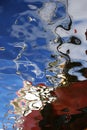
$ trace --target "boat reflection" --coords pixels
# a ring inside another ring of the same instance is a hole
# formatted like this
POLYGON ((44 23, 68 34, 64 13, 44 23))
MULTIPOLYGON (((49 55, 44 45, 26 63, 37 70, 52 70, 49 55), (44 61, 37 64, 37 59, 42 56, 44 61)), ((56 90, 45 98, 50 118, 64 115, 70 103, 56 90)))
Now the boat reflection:
MULTIPOLYGON (((31 82, 25 81, 24 80, 24 84, 23 88, 18 91, 17 94, 18 97, 12 101, 11 100, 11 104, 12 104, 14 108, 14 113, 20 116, 19 117, 18 121, 16 121, 16 125, 19 127, 23 126, 23 130, 25 129, 27 130, 26 127, 27 126, 26 122, 26 120, 29 125, 28 130, 32 127, 34 127, 30 125, 28 121, 31 120, 32 122, 33 118, 37 117, 38 119, 38 114, 40 114, 40 112, 44 107, 47 103, 50 103, 54 101, 55 99, 56 101, 56 96, 52 94, 53 88, 49 88, 43 84, 40 84, 35 87, 36 86, 33 86, 31 82), (34 114, 34 115, 31 114, 35 113, 34 114), (22 125, 21 123, 22 121, 22 125)), ((31 124, 34 125, 34 122, 31 124)))
POLYGON ((87 79, 86 81, 74 82, 65 86, 61 87, 58 87, 54 89, 47 87, 43 84, 40 84, 35 87, 30 82, 26 81, 24 81, 24 87, 17 92, 18 98, 14 99, 15 100, 10 103, 14 106, 15 115, 16 114, 20 115, 20 117, 18 121, 17 120, 16 125, 19 129, 26 130, 47 130, 45 129, 52 130, 62 130, 60 129, 69 130, 77 130, 77 129, 81 130, 85 130, 87 127, 87 121, 86 123, 87 117, 87 98, 86 100, 87 94, 87 79), (80 124, 81 122, 81 126, 80 124))
MULTIPOLYGON (((73 16, 72 20, 70 15, 69 17, 68 11, 66 17, 61 16, 61 22, 58 23, 58 17, 53 18, 53 14, 57 12, 57 7, 56 3, 60 5, 63 3, 59 2, 49 2, 45 3, 39 12, 39 15, 44 22, 45 23, 44 25, 46 29, 50 29, 53 33, 57 35, 56 39, 51 41, 52 45, 53 45, 51 49, 54 51, 54 55, 51 55, 54 60, 48 64, 46 71, 46 76, 49 81, 53 84, 53 88, 49 87, 44 84, 39 84, 35 86, 31 83, 27 81, 24 81, 24 86, 17 93, 18 97, 10 103, 14 106, 14 110, 15 114, 19 115, 19 119, 16 121, 16 125, 18 129, 27 130, 86 130, 87 128, 87 121, 86 123, 87 117, 87 59, 86 61, 87 56, 86 41, 87 40, 86 35, 85 29, 86 25, 86 19, 83 19, 80 23, 79 20, 80 16, 76 13, 80 11, 75 10, 75 14, 72 13, 74 13, 74 7, 73 10, 71 4, 74 4, 73 7, 75 6, 75 3, 71 0, 71 2, 69 6, 69 13, 73 16), (76 16, 76 18, 73 17, 76 16), (55 48, 53 47, 56 46, 55 48)), ((66 8, 65 3, 62 7, 66 8)))

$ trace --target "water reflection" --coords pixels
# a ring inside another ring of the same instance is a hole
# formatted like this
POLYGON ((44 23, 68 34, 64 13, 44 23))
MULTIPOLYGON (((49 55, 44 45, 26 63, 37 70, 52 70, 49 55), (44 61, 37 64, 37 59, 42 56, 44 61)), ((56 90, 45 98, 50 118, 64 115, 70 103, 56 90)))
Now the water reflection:
MULTIPOLYGON (((65 129, 63 130, 74 129, 85 130, 87 127, 86 118, 87 120, 87 99, 86 101, 87 89, 86 85, 87 83, 87 48, 86 44, 87 40, 87 36, 86 31, 87 27, 87 20, 84 12, 82 11, 84 10, 86 11, 85 5, 87 4, 86 0, 82 2, 70 0, 70 1, 65 0, 53 1, 48 0, 40 1, 25 0, 21 2, 18 0, 15 1, 17 2, 14 7, 19 7, 15 13, 15 11, 11 12, 12 8, 11 9, 5 4, 5 8, 1 8, 1 13, 8 10, 9 15, 7 22, 2 22, 2 28, 1 32, 3 36, 0 37, 1 42, 0 45, 1 62, 0 67, 1 65, 0 72, 1 70, 0 78, 7 83, 5 89, 1 88, 2 93, 6 90, 13 93, 14 97, 9 96, 8 101, 14 108, 9 108, 8 113, 3 122, 3 129, 20 129, 27 130, 31 129, 42 130, 48 129, 49 130, 57 130, 65 129), (24 81, 24 86, 19 85, 19 81, 22 82, 24 81), (13 85, 14 76, 17 84, 13 85), (78 11, 79 12, 85 15, 78 15, 78 11), (2 30, 5 24, 6 29, 2 30), (81 4, 77 7, 74 5, 79 5, 77 3, 81 4), (21 81, 17 79, 21 77, 21 81), (8 123, 12 121, 12 125, 8 123), (40 84, 40 82, 44 83, 46 84, 40 84), (12 17, 12 19, 9 24, 9 22, 12 17), (16 91, 17 95, 14 95, 16 91), (9 36, 5 35, 9 34, 9 36), (80 125, 78 125, 78 121, 80 125)), ((13 7, 13 6, 13 2, 7 4, 13 7)), ((7 97, 3 96, 1 102, 7 97)), ((5 17, 3 21, 6 21, 5 17)), ((5 92, 6 96, 8 94, 5 92)), ((2 4, 3 7, 3 1, 2 4)), ((5 106, 5 100, 4 103, 5 106)))
MULTIPOLYGON (((53 97, 51 92, 54 90, 51 88, 47 88, 44 84, 40 84, 36 86, 36 87, 32 85, 33 84, 27 81, 24 81, 24 85, 23 88, 18 91, 17 94, 18 97, 14 99, 11 103, 14 107, 14 110, 15 114, 19 115, 19 117, 21 116, 21 119, 20 117, 18 121, 18 123, 16 120, 16 125, 19 126, 21 126, 21 123, 23 126, 23 123, 25 124, 27 118, 27 116, 32 115, 33 111, 41 111, 47 103, 50 103, 56 100, 56 96, 53 95, 53 97), (22 120, 23 117, 23 121, 22 120), (26 119, 24 119, 25 117, 26 119)), ((32 125, 34 125, 33 123, 32 125)), ((25 125, 24 127, 26 127, 25 125)), ((29 127, 28 128, 29 130, 29 127)))
POLYGON ((19 117, 16 121, 15 119, 15 129, 17 126, 17 128, 25 130, 32 129, 42 130, 49 129, 53 130, 64 128, 64 130, 71 129, 71 130, 79 128, 81 130, 87 126, 87 122, 85 122, 85 121, 87 117, 87 101, 86 97, 87 93, 87 85, 86 87, 87 81, 83 81, 77 82, 70 84, 66 85, 66 87, 58 87, 55 89, 50 88, 45 86, 44 84, 40 84, 36 86, 33 86, 30 82, 26 81, 24 81, 24 87, 17 92, 18 97, 14 99, 11 103, 14 107, 14 110, 15 114, 19 115, 19 117), (77 124, 80 123, 83 122, 83 124, 79 125, 77 124))
MULTIPOLYGON (((24 84, 24 88, 20 89, 17 94, 18 94, 18 98, 13 100, 12 103, 14 105, 15 113, 20 115, 22 116, 23 114, 24 118, 21 120, 20 127, 22 123, 22 126, 23 130, 27 129, 46 129, 46 128, 50 129, 54 129, 56 130, 56 127, 61 130, 62 125, 70 122, 73 117, 73 114, 78 114, 80 110, 78 109, 82 108, 81 112, 86 106, 86 99, 84 104, 83 101, 86 97, 84 96, 86 88, 85 86, 82 94, 80 91, 86 83, 85 81, 79 83, 76 81, 81 80, 86 80, 86 76, 80 72, 85 69, 84 68, 85 64, 86 66, 85 60, 83 64, 84 49, 84 45, 81 49, 83 56, 77 55, 72 57, 72 53, 76 52, 79 48, 82 43, 82 38, 80 41, 80 37, 78 35, 78 30, 76 29, 75 28, 73 33, 69 34, 72 26, 72 21, 67 11, 65 16, 61 14, 56 13, 57 9, 64 7, 63 9, 66 9, 66 4, 63 5, 61 2, 56 3, 52 2, 48 2, 42 6, 39 12, 40 17, 45 21, 45 26, 48 25, 49 30, 51 25, 51 31, 56 32, 57 36, 54 41, 56 42, 52 44, 51 40, 51 45, 56 44, 56 52, 53 57, 54 61, 50 62, 47 67, 46 70, 46 76, 49 81, 55 86, 53 87, 63 86, 61 87, 65 86, 68 88, 58 88, 53 91, 55 94, 55 97, 52 97, 52 95, 50 95, 50 89, 49 89, 42 85, 42 88, 38 86, 39 87, 33 87, 30 82, 25 82, 24 84), (30 126, 26 123, 30 121, 30 118, 32 118, 32 123, 33 121, 33 126, 30 126), (56 20, 61 20, 61 25, 60 23, 56 23, 56 20), (69 86, 70 81, 71 82, 76 82, 75 84, 71 84, 71 86, 69 86), (49 114, 49 110, 51 113, 53 110, 52 118, 49 114), (35 117, 39 117, 38 121, 34 120, 33 119, 34 118, 37 118, 35 117), (76 61, 78 58, 82 60, 82 62, 76 61), (53 124, 58 121, 61 123, 57 123, 57 126, 53 124), (77 47, 73 50, 72 51, 72 47, 77 47), (79 99, 80 100, 80 104, 79 102, 75 104, 79 99), (55 119, 54 123, 52 123, 53 119, 55 119), (77 96, 79 98, 73 98, 77 96), (33 113, 35 113, 34 117, 33 117, 33 113), (34 124, 34 121, 38 123, 34 124), (70 103, 71 101, 72 99, 72 104, 70 103), (48 121, 49 117, 51 119, 48 121), (55 117, 55 113, 56 115, 56 120, 55 117), (56 5, 60 5, 59 7, 56 5), (76 87, 80 85, 80 87, 76 87), (63 116, 59 116, 62 115, 63 113, 63 116), (70 92, 71 90, 72 94, 70 92), (66 100, 69 99, 68 101, 66 100)), ((22 28, 24 27, 28 27, 27 24, 23 23, 24 26, 20 26, 18 33, 17 32, 15 33, 16 26, 17 26, 19 27, 19 25, 17 25, 18 21, 17 19, 15 26, 14 24, 12 27, 13 31, 11 35, 21 38, 28 40, 32 40, 33 39, 31 35, 30 36, 31 31, 34 35, 34 32, 32 31, 37 29, 36 28, 37 25, 38 26, 35 19, 30 17, 29 19, 30 21, 28 22, 33 22, 34 26, 33 25, 33 30, 29 27, 30 29, 26 34, 25 29, 22 28), (28 34, 29 32, 29 35, 25 35, 28 34)), ((30 5, 29 8, 35 10, 38 8, 34 8, 36 7, 30 5)), ((40 39, 40 38, 36 40, 39 44, 40 39)), ((24 15, 25 17, 26 12, 22 14, 22 16, 24 15)), ((64 125, 64 129, 68 128, 64 125)), ((16 60, 20 60, 21 57, 20 57, 16 60)), ((23 22, 23 19, 19 19, 23 22)), ((83 121, 86 118, 84 117, 83 121)), ((38 35, 35 36, 38 37, 38 35)), ((78 115, 77 118, 78 120, 78 115)))

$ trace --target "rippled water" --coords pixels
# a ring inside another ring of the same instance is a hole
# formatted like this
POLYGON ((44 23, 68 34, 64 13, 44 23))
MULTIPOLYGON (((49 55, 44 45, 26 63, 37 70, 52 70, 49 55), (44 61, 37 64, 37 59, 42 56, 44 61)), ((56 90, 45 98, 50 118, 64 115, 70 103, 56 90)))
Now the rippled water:
MULTIPOLYGON (((0 85, 1 83, 0 90, 0 130, 10 130, 17 129, 14 123, 20 121, 19 116, 28 116, 34 110, 44 110, 46 104, 50 104, 52 102, 56 99, 55 95, 50 93, 54 88, 66 86, 74 82, 79 82, 87 80, 87 21, 87 17, 86 15, 87 11, 86 7, 87 1, 85 0, 81 1, 77 0, 76 1, 72 0, 66 1, 68 0, 43 0, 45 1, 39 0, 40 1, 34 0, 14 0, 16 1, 11 0, 7 1, 8 0, 1 0, 0 3, 0 85), (32 99, 33 105, 30 104, 31 101, 30 98, 33 97, 32 99), (37 85, 39 87, 33 87, 37 85), (46 86, 50 86, 47 89, 46 86), (29 83, 32 82, 32 85, 29 83)), ((61 125, 61 118, 63 122, 66 117, 62 117, 57 121, 59 121, 57 129, 55 126, 55 130, 60 129, 59 125, 61 125)), ((41 121, 40 124, 41 128, 35 128, 38 130, 46 130, 41 121)), ((84 126, 84 130, 86 130, 87 124, 84 126)), ((43 118, 45 118, 43 113, 42 111, 43 118)), ((29 130, 34 129, 29 127, 29 130)), ((29 116, 33 119, 32 115, 29 116)), ((49 129, 53 130, 53 127, 49 129)), ((25 127, 23 130, 27 130, 25 127)), ((87 117, 84 118, 87 119, 87 117)))

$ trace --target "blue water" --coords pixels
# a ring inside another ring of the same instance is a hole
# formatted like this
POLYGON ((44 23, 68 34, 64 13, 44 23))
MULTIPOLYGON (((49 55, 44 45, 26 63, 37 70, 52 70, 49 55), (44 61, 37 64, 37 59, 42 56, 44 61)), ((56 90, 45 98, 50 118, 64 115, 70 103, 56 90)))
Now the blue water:
POLYGON ((0 129, 12 130, 14 128, 12 128, 15 119, 11 117, 15 117, 13 113, 12 115, 13 108, 10 104, 11 100, 12 100, 17 96, 16 93, 22 86, 23 88, 23 80, 28 80, 32 82, 34 83, 32 84, 37 84, 41 82, 44 83, 49 84, 48 80, 46 78, 45 74, 45 70, 47 63, 47 62, 51 60, 50 58, 51 52, 48 48, 48 44, 50 40, 52 40, 54 36, 49 31, 45 30, 44 29, 40 19, 36 14, 36 10, 38 9, 42 7, 43 3, 42 1, 33 1, 24 2, 24 0, 8 0, 10 1, 5 0, 1 0, 0 3, 0 129), (28 6, 29 4, 33 6, 35 6, 36 9, 29 8, 28 6), (32 21, 28 20, 32 18, 33 19, 32 21))
MULTIPOLYGON (((58 64, 64 62, 69 58, 65 54, 65 58, 61 58, 60 53, 55 49, 60 44, 53 44, 54 42, 54 38, 55 40, 58 35, 56 33, 54 34, 56 26, 60 26, 66 30, 69 30, 69 28, 71 20, 67 13, 65 4, 61 2, 53 1, 52 2, 57 4, 57 7, 54 12, 56 14, 51 17, 51 19, 50 23, 46 21, 42 20, 45 18, 41 18, 39 14, 40 8, 41 10, 44 5, 44 4, 49 2, 51 0, 8 0, 1 0, 0 3, 0 130, 12 130, 13 128, 14 121, 16 117, 13 113, 13 108, 10 104, 11 101, 17 97, 16 93, 19 89, 23 87, 23 81, 26 80, 30 81, 35 85, 40 83, 44 83, 49 86, 53 86, 61 80, 55 77, 58 73, 62 73, 60 69, 58 69, 58 64), (56 65, 55 65, 51 68, 49 67, 49 63, 54 63, 54 61, 57 61, 56 65), (60 20, 63 19, 60 25, 60 21, 58 24, 58 20, 60 20), (54 28, 53 30, 52 32, 52 28, 54 28)), ((63 37, 61 42, 66 42, 68 38, 67 37, 63 37)), ((62 55, 64 56, 63 52, 62 55)))

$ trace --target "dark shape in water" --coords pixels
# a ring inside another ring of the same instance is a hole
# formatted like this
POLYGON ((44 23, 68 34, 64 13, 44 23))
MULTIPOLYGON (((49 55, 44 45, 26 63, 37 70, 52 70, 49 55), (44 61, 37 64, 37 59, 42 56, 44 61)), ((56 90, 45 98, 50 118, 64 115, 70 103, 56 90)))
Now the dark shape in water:
POLYGON ((87 78, 87 68, 83 68, 80 70, 78 71, 81 72, 84 77, 87 78))
POLYGON ((72 36, 71 38, 70 36, 69 43, 72 43, 76 45, 80 45, 81 44, 81 40, 78 38, 74 36, 72 36))
POLYGON ((61 23, 61 25, 57 26, 56 29, 59 27, 60 27, 68 31, 71 29, 72 21, 70 16, 69 15, 66 21, 70 21, 68 22, 63 21, 65 22, 61 23))
POLYGON ((73 83, 70 84, 65 87, 61 88, 56 88, 55 91, 56 96, 58 97, 56 101, 52 103, 54 111, 56 112, 54 113, 58 115, 67 114, 71 114, 69 115, 81 113, 82 112, 78 109, 87 107, 87 79, 86 81, 82 81, 73 83), (64 109, 66 108, 69 110, 67 111, 61 111, 64 109))
POLYGON ((87 28, 85 33, 86 41, 87 39, 87 28))
POLYGON ((66 54, 70 54, 70 50, 68 49, 66 52, 66 54))
POLYGON ((87 50, 85 50, 86 56, 87 54, 87 50))
POLYGON ((83 65, 79 62, 69 62, 66 64, 65 65, 63 72, 66 78, 69 83, 71 82, 75 82, 79 80, 78 79, 77 76, 73 75, 71 75, 68 73, 70 69, 74 68, 75 67, 81 67, 83 65))
POLYGON ((49 105, 48 110, 48 114, 46 115, 47 108, 43 108, 45 109, 40 113, 45 113, 41 115, 43 115, 43 120, 40 121, 39 125, 41 129, 42 130, 85 130, 87 127, 87 121, 86 123, 87 117, 87 113, 83 114, 79 114, 73 115, 69 116, 71 115, 64 115, 58 116, 60 115, 55 115, 53 109, 52 111, 52 106, 50 104, 46 104, 49 105), (50 110, 49 108, 50 106, 50 110))

